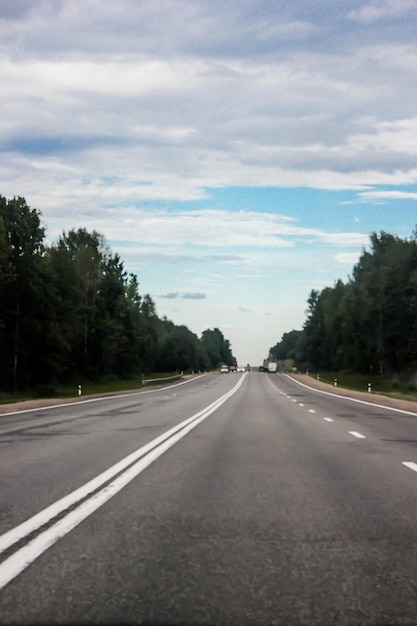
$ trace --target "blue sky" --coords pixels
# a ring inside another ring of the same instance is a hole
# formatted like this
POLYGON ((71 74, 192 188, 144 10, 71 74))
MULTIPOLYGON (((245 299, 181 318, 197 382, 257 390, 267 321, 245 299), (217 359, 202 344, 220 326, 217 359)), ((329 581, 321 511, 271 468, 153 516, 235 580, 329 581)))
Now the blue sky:
POLYGON ((339 277, 346 281, 373 231, 385 231, 409 238, 417 224, 417 4, 415 0, 276 0, 151 0, 6 0, 0 4, 0 81, 2 88, 0 127, 0 193, 8 198, 19 194, 41 211, 49 240, 54 241, 64 229, 84 227, 102 233, 113 250, 119 252, 128 270, 137 273, 142 294, 150 292, 160 313, 200 334, 205 328, 218 326, 229 340, 239 361, 259 364, 283 333, 302 327, 309 291, 332 285, 339 277))

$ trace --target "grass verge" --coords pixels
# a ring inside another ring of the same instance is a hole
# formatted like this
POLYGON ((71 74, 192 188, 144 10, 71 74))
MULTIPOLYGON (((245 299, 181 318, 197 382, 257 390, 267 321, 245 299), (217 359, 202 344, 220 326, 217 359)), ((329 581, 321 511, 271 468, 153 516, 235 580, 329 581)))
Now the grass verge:
MULTIPOLYGON (((73 398, 79 395, 79 388, 78 384, 73 384, 69 385, 42 385, 29 392, 12 394, 8 393, 0 393, 0 404, 6 404, 37 399, 64 398, 73 398)), ((98 382, 85 381, 81 383, 81 396, 98 395, 139 390, 143 388, 143 381, 142 376, 132 379, 109 379, 98 382)), ((170 378, 177 373, 150 373, 145 376, 146 380, 170 378)))
POLYGON ((317 373, 307 372, 312 377, 318 379, 326 383, 348 389, 365 392, 369 391, 369 384, 372 393, 386 395, 394 398, 406 400, 417 401, 417 386, 409 381, 402 381, 396 378, 392 378, 375 375, 369 376, 361 374, 342 372, 329 372, 317 373))

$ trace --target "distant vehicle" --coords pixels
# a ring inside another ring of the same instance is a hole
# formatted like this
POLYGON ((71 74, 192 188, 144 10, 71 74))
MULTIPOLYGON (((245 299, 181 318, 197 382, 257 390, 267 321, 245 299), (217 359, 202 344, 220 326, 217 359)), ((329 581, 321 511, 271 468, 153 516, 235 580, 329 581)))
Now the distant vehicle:
POLYGON ((229 370, 228 366, 224 365, 222 365, 220 369, 220 372, 223 373, 228 373, 229 371, 229 370))
POLYGON ((245 372, 246 370, 247 369, 243 366, 239 366, 238 364, 236 372, 237 370, 238 374, 240 372, 245 372))
POLYGON ((259 367, 259 371, 267 372, 272 373, 276 373, 278 369, 278 365, 271 354, 267 359, 264 359, 263 364, 263 365, 259 367))

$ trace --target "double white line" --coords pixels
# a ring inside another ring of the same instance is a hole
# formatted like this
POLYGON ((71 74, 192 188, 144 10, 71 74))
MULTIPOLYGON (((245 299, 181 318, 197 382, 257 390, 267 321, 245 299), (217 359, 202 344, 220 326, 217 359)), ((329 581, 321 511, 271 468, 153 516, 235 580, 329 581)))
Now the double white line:
POLYGON ((243 383, 247 374, 244 374, 233 388, 204 409, 185 420, 126 457, 81 487, 64 497, 13 529, 0 536, 0 554, 18 542, 23 540, 36 531, 40 531, 36 536, 0 564, 0 590, 17 576, 44 552, 120 491, 154 461, 208 417, 236 393, 243 383), (42 532, 41 528, 78 503, 80 504, 42 532))

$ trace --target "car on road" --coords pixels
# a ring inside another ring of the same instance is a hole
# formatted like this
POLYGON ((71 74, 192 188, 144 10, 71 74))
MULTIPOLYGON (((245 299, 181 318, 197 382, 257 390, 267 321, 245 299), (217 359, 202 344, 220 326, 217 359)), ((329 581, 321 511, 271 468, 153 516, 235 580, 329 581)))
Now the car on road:
POLYGON ((246 370, 247 369, 243 366, 238 366, 236 371, 239 373, 240 372, 245 372, 246 370))
POLYGON ((224 365, 222 365, 220 369, 220 372, 223 373, 228 373, 229 371, 229 370, 228 366, 224 365))

